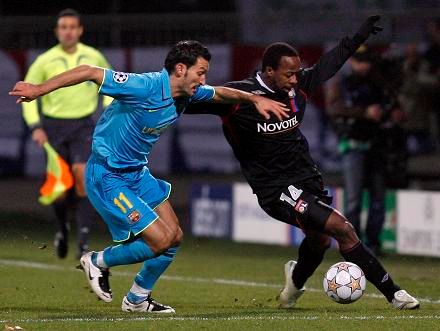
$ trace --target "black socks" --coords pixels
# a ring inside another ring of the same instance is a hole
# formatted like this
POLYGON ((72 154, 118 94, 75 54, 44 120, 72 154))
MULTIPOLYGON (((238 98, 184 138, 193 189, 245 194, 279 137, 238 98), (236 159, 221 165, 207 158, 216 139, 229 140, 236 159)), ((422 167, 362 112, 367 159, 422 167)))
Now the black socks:
POLYGON ((347 251, 341 251, 341 255, 345 258, 346 261, 351 262, 359 266, 363 270, 368 281, 369 281, 381 292, 382 292, 390 303, 394 297, 394 293, 400 289, 393 281, 390 276, 370 250, 361 242, 359 243, 349 250, 347 251))
POLYGON ((304 238, 299 248, 298 253, 298 260, 292 276, 294 285, 299 289, 303 287, 308 278, 312 275, 323 259, 326 249, 322 249, 312 248, 309 244, 307 238, 304 238))

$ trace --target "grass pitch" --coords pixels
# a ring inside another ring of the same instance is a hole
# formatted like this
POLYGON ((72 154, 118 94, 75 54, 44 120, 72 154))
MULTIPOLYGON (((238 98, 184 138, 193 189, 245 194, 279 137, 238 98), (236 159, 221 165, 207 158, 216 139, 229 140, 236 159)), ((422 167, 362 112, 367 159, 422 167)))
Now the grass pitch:
MULTIPOLYGON (((329 251, 324 262, 306 285, 309 289, 301 299, 295 309, 281 310, 277 308, 276 297, 283 283, 283 266, 286 261, 296 257, 296 248, 234 243, 220 240, 186 238, 174 262, 158 282, 153 295, 158 301, 173 306, 177 312, 174 316, 123 313, 120 308, 122 298, 131 285, 139 266, 116 267, 112 269, 111 285, 114 293, 114 301, 108 304, 98 301, 88 288, 83 273, 74 268, 78 263, 74 256, 73 248, 66 260, 58 260, 53 253, 52 238, 54 226, 34 216, 10 214, 0 216, 2 227, 0 238, 0 328, 19 326, 26 330, 226 330, 329 330, 334 329, 357 330, 440 330, 440 259, 388 256, 382 262, 400 286, 423 301, 421 309, 416 311, 395 311, 369 282, 365 294, 358 302, 348 305, 340 305, 327 298, 322 290, 322 278, 327 268, 334 263, 342 260, 335 251, 329 251)), ((92 249, 101 249, 110 243, 106 229, 94 230, 92 249)), ((72 240, 71 248, 76 246, 72 240)))

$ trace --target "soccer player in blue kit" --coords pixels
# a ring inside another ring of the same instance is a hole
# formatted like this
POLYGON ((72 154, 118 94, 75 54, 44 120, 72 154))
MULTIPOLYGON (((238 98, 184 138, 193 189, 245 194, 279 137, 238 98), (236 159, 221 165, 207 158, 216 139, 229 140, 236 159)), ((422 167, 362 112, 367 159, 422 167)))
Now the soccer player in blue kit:
POLYGON ((260 114, 268 120, 270 111, 280 119, 287 116, 284 104, 246 92, 224 87, 213 87, 205 84, 211 56, 207 48, 196 41, 181 41, 172 48, 165 59, 165 66, 163 71, 139 74, 117 72, 97 67, 82 65, 52 78, 38 85, 18 82, 9 94, 18 97, 17 103, 28 102, 59 88, 78 84, 89 80, 100 85, 99 93, 110 96, 115 99, 99 119, 93 135, 92 154, 86 167, 86 187, 89 198, 108 226, 115 244, 98 252, 90 252, 82 256, 80 261, 90 286, 99 298, 106 302, 112 302, 112 294, 108 279, 110 267, 144 262, 131 288, 122 301, 122 311, 174 313, 174 308, 159 303, 151 297, 152 288, 160 276, 172 262, 182 239, 182 233, 176 216, 168 200, 171 189, 170 184, 151 175, 147 166, 147 159, 152 147, 157 141, 164 130, 176 121, 189 103, 207 101, 219 103, 252 103, 260 114))

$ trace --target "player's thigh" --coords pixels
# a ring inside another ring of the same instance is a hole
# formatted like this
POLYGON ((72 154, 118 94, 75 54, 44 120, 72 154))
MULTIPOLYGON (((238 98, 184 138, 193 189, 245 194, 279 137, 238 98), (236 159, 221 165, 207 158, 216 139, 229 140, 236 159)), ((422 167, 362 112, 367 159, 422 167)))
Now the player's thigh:
POLYGON ((323 232, 326 223, 330 215, 333 211, 333 208, 327 204, 318 196, 309 192, 307 187, 299 184, 288 185, 269 201, 263 202, 265 203, 259 202, 262 207, 268 214, 276 219, 303 229, 304 230, 314 230, 319 232, 323 232))
POLYGON ((93 133, 94 123, 91 118, 83 118, 85 119, 72 120, 72 125, 75 129, 75 131, 71 133, 66 141, 69 147, 69 157, 71 165, 78 164, 85 164, 88 160, 90 156, 91 152, 91 142, 93 133))
POLYGON ((155 211, 144 201, 137 194, 130 185, 135 174, 117 174, 110 172, 102 165, 89 161, 86 168, 86 186, 88 197, 92 204, 103 219, 108 227, 115 242, 123 242, 138 235, 160 218, 155 211))
POLYGON ((173 209, 171 203, 167 200, 166 200, 154 209, 161 219, 165 220, 171 226, 175 227, 179 227, 179 222, 178 218, 173 209))
POLYGON ((75 185, 75 190, 76 194, 80 197, 84 197, 88 194, 86 194, 85 185, 85 170, 86 164, 87 163, 84 162, 80 163, 73 163, 71 169, 72 169, 72 173, 74 177, 75 185))
POLYGON ((180 243, 182 236, 182 232, 179 226, 178 219, 168 199, 171 191, 171 185, 167 182, 156 178, 150 174, 147 168, 139 178, 136 185, 139 196, 144 201, 156 212, 159 217, 158 221, 153 224, 151 229, 146 229, 141 235, 149 244, 153 241, 158 241, 160 245, 171 246, 177 245, 180 243), (161 235, 158 231, 162 231, 161 235))

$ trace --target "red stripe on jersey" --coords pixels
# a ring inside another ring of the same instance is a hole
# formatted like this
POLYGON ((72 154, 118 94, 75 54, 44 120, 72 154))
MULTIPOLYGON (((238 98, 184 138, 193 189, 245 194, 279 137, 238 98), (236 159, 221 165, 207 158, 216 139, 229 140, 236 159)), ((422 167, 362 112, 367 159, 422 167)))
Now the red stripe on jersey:
POLYGON ((293 98, 291 98, 290 101, 291 108, 294 113, 298 112, 299 111, 295 103, 295 99, 293 98))

